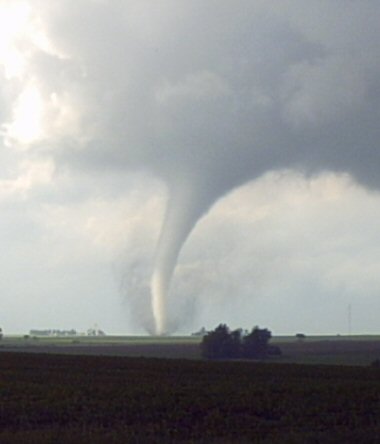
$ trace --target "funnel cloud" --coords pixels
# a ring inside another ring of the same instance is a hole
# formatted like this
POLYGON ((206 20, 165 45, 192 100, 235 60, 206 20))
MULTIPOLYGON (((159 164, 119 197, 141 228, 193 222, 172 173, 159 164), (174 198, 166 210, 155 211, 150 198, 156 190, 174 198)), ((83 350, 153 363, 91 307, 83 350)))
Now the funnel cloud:
MULTIPOLYGON (((146 276, 142 280, 146 310, 150 312, 147 329, 159 335, 172 333, 176 315, 175 305, 182 295, 173 294, 178 262, 183 254, 194 258, 185 248, 187 239, 196 228, 202 232, 205 214, 219 209, 224 199, 231 204, 240 200, 234 194, 252 187, 257 214, 277 214, 272 202, 280 204, 277 195, 264 205, 256 191, 265 183, 279 184, 293 193, 314 193, 326 186, 325 177, 332 178, 326 189, 344 185, 348 191, 358 188, 377 193, 380 185, 380 57, 378 20, 380 7, 376 2, 318 1, 285 0, 221 1, 203 0, 123 1, 70 1, 50 2, 31 0, 20 2, 23 20, 12 41, 11 52, 3 52, 2 90, 0 94, 3 144, 7 147, 8 164, 35 170, 27 177, 41 189, 53 183, 59 184, 34 199, 53 205, 86 200, 90 194, 105 202, 113 196, 121 197, 140 182, 126 177, 148 177, 166 185, 158 193, 160 200, 155 214, 161 215, 165 199, 167 203, 163 220, 142 221, 158 235, 156 246, 143 247, 139 254, 149 255, 146 276), (35 116, 33 127, 25 127, 25 109, 35 116), (295 191, 289 183, 319 184, 306 192, 302 185, 295 191), (146 287, 150 289, 150 301, 146 304, 146 287)), ((198 265, 194 265, 195 281, 201 279, 198 265)), ((132 223, 130 218, 125 224, 125 237, 132 223)), ((1 7, 10 9, 10 3, 4 0, 1 7)), ((233 212, 246 207, 239 202, 233 212)), ((234 218, 234 225, 246 223, 234 218)))

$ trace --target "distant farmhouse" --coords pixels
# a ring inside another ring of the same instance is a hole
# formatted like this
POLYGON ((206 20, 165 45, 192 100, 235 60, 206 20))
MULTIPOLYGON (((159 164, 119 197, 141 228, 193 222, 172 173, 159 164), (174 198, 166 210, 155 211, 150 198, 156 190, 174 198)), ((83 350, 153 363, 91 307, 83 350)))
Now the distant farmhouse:
POLYGON ((106 336, 105 332, 98 328, 91 328, 87 330, 87 336, 106 336))

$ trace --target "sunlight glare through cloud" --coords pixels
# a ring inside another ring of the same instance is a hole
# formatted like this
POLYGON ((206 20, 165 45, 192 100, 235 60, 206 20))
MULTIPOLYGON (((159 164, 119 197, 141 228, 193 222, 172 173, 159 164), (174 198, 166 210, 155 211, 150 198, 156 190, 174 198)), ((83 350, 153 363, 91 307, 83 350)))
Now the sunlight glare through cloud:
POLYGON ((26 26, 30 16, 31 9, 30 5, 24 2, 6 2, 2 4, 0 2, 0 66, 2 65, 6 79, 19 76, 24 68, 24 58, 17 46, 17 38, 26 30, 26 26))
POLYGON ((6 132, 8 137, 24 144, 30 143, 39 138, 42 132, 42 122, 43 102, 40 94, 38 90, 35 86, 28 86, 20 95, 13 109, 13 120, 10 124, 6 125, 6 132))

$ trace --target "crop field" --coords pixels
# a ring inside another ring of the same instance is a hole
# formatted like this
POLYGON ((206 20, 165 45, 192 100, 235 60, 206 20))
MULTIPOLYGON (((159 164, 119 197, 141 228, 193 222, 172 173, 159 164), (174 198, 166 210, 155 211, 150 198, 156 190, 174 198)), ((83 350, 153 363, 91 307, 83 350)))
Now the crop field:
POLYGON ((276 358, 276 362, 284 362, 306 364, 354 365, 368 366, 375 360, 380 358, 380 339, 377 337, 354 337, 345 339, 339 338, 331 339, 321 338, 315 339, 311 338, 301 342, 296 340, 278 342, 277 345, 282 349, 282 356, 276 358))
POLYGON ((326 366, 241 362, 211 362, 199 360, 184 360, 97 356, 84 356, 1 352, 0 357, 0 440, 1 444, 12 443, 238 443, 289 444, 328 443, 380 443, 380 370, 368 367, 326 366))
MULTIPOLYGON (((36 337, 26 338, 20 337, 7 337, 0 341, 0 351, 13 351, 45 353, 141 357, 196 359, 201 359, 199 346, 201 338, 189 336, 175 337, 127 336, 83 337, 36 337)), ((278 345, 282 351, 282 356, 270 358, 272 362, 287 363, 314 364, 345 365, 360 365, 367 366, 376 359, 380 359, 380 336, 310 336, 301 342, 294 337, 274 337, 270 344, 278 345)))
POLYGON ((184 337, 122 336, 86 337, 35 337, 29 338, 17 337, 5 338, 0 343, 0 351, 17 351, 22 352, 72 354, 97 355, 120 356, 141 357, 174 358, 200 359, 200 338, 188 336, 184 337))

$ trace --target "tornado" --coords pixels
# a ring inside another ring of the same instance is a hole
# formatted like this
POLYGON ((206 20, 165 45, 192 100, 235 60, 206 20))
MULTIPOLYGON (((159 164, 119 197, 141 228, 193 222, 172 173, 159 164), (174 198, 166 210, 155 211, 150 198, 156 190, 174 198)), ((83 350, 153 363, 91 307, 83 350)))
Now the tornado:
POLYGON ((156 335, 165 335, 170 333, 167 316, 167 300, 170 289, 170 285, 180 252, 189 235, 200 218, 212 204, 213 199, 206 199, 206 195, 202 193, 201 179, 196 180, 197 179, 177 181, 171 185, 164 219, 156 251, 153 274, 151 280, 151 298, 152 310, 155 326, 154 330, 156 335))

